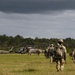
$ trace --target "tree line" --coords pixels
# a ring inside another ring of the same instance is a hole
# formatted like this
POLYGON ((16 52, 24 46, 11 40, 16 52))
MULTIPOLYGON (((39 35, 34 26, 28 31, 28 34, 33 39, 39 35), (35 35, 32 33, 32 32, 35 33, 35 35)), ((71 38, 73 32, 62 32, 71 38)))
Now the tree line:
MULTIPOLYGON (((30 38, 24 38, 23 36, 17 35, 15 37, 11 36, 8 36, 4 34, 5 35, 0 35, 0 50, 4 49, 7 50, 11 48, 13 46, 14 46, 14 50, 15 50, 20 47, 25 46, 32 46, 34 48, 46 49, 50 43, 51 44, 57 45, 58 39, 59 38, 49 38, 51 39, 43 38, 37 38, 39 37, 33 38, 35 39, 28 37, 30 38)), ((75 48, 75 39, 71 38, 64 38, 66 39, 62 39, 64 40, 64 44, 66 47, 68 52, 69 52, 75 48)))

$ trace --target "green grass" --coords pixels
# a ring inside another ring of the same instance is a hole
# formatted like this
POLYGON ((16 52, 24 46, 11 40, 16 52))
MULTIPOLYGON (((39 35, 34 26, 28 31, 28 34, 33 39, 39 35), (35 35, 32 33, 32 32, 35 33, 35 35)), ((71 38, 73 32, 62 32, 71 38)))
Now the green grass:
POLYGON ((67 63, 65 65, 64 71, 62 72, 56 72, 56 63, 51 64, 49 59, 45 58, 45 57, 42 53, 39 57, 38 55, 34 54, 30 56, 26 54, 0 54, 0 75, 75 75, 75 65, 69 56, 67 54, 67 63))

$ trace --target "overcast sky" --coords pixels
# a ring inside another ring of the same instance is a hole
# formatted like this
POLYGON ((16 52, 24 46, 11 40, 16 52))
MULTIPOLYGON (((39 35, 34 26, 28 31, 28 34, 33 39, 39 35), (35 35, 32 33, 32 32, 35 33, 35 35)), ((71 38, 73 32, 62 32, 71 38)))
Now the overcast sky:
POLYGON ((43 38, 67 38, 72 37, 70 38, 75 38, 75 0, 0 0, 0 35, 1 35, 5 34, 9 36, 13 36, 20 35, 27 38, 27 37, 36 38, 34 37, 43 38))

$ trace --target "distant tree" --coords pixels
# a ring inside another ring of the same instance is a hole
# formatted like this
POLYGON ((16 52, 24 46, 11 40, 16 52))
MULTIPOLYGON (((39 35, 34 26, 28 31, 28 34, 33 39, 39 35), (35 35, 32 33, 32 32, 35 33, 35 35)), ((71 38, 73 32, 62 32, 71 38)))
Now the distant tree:
MULTIPOLYGON (((5 35, 0 35, 0 49, 7 49, 12 46, 14 46, 16 50, 18 47, 25 46, 31 46, 37 48, 46 49, 47 48, 49 44, 54 44, 56 47, 58 40, 58 38, 49 38, 51 39, 43 38, 39 38, 37 37, 33 39, 29 37, 30 38, 23 38, 22 36, 18 35, 14 36, 16 37, 8 36, 4 34, 5 35)), ((64 40, 64 44, 67 48, 68 52, 69 52, 75 48, 75 39, 69 38, 65 38, 67 39, 62 39, 64 40)))

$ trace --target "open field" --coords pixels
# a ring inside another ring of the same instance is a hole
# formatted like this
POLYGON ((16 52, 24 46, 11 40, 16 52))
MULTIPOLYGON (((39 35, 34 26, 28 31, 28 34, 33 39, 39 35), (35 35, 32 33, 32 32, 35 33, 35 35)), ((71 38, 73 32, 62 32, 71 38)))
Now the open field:
POLYGON ((75 75, 75 65, 69 56, 67 54, 67 63, 65 64, 65 68, 63 72, 56 72, 55 63, 51 64, 50 63, 48 58, 47 60, 43 54, 42 54, 39 56, 38 56, 35 54, 34 54, 30 56, 26 54, 0 54, 0 75, 75 75))

